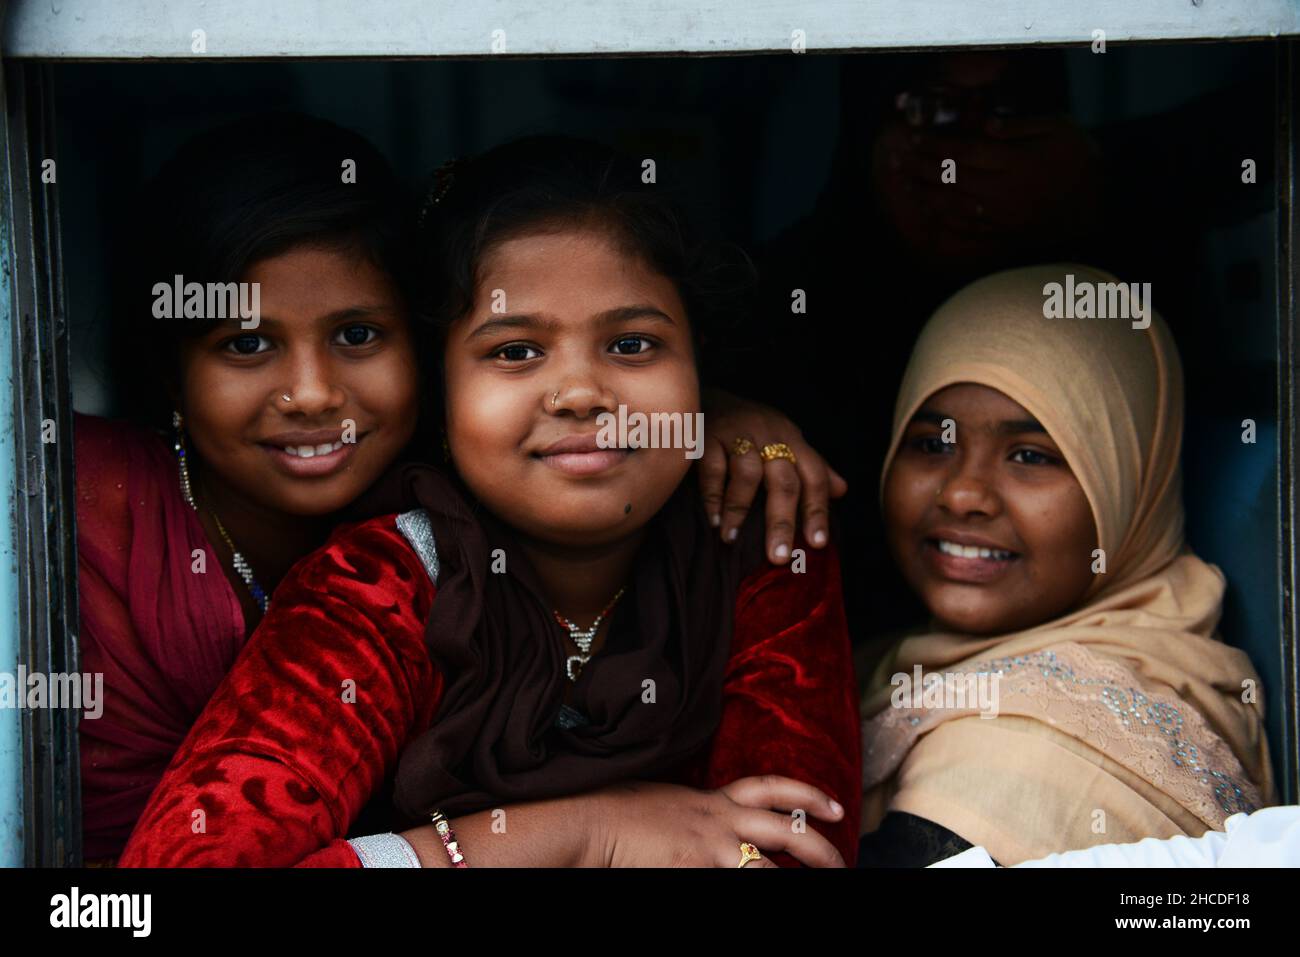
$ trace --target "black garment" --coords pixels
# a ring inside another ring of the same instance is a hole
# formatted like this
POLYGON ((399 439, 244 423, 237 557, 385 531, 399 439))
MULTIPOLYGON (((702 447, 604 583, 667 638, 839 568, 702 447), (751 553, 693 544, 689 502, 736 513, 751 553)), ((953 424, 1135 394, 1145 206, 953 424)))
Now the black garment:
POLYGON ((932 821, 905 812, 888 812, 875 832, 864 835, 860 840, 857 867, 924 867, 972 848, 972 844, 953 832, 932 821))

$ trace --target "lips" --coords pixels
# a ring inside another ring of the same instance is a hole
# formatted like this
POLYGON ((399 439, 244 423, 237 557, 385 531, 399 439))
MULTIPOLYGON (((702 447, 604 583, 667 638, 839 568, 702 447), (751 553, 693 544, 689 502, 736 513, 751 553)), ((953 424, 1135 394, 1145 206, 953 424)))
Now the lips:
POLYGON ((273 464, 281 473, 294 478, 319 478, 329 476, 343 470, 355 453, 357 445, 366 437, 366 433, 357 434, 355 442, 343 442, 341 429, 281 433, 259 443, 269 456, 273 464))
POLYGON ((946 540, 935 540, 935 544, 939 551, 946 555, 954 557, 970 559, 995 559, 1005 561, 1016 556, 1012 551, 973 545, 964 545, 946 540))
POLYGON ((318 447, 322 445, 332 445, 343 440, 344 431, 341 427, 328 429, 288 431, 270 436, 260 440, 259 444, 274 446, 282 448, 318 447))
POLYGON ((343 443, 339 441, 331 443, 325 443, 315 446, 309 445, 287 446, 282 449, 287 454, 304 458, 311 458, 317 455, 327 455, 342 448, 343 443))
POLYGON ((598 433, 583 434, 566 436, 544 447, 536 454, 544 456, 561 453, 582 453, 593 452, 602 450, 598 440, 598 433))
POLYGON ((576 476, 586 476, 595 475, 613 468, 626 460, 632 451, 611 449, 584 453, 563 453, 539 456, 543 463, 564 473, 576 476))
POLYGON ((982 584, 995 581, 1007 572, 1021 557, 1019 553, 1001 547, 996 543, 972 536, 946 533, 941 536, 925 538, 923 545, 924 560, 934 575, 947 581, 968 584, 982 584))
POLYGON ((548 445, 532 455, 548 466, 566 474, 579 477, 597 475, 615 467, 627 460, 634 450, 601 448, 596 433, 564 437, 548 445))

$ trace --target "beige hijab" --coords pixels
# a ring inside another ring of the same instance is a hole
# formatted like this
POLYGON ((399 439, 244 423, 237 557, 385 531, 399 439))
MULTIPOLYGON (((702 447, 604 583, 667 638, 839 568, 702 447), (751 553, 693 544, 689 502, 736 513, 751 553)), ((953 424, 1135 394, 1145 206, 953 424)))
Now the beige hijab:
POLYGON ((1006 271, 977 281, 948 300, 927 323, 913 352, 898 398, 886 475, 907 423, 928 396, 955 383, 977 383, 997 389, 1029 410, 1056 442, 1090 502, 1106 564, 1077 609, 1037 627, 989 638, 934 631, 905 639, 891 650, 872 677, 863 701, 864 783, 863 832, 874 830, 889 809, 923 816, 986 848, 1002 865, 1094 844, 1201 834, 1234 813, 1274 802, 1259 678, 1244 652, 1221 643, 1216 634, 1224 587, 1223 574, 1185 550, 1180 472, 1183 401, 1181 365, 1168 329, 1143 299, 1151 323, 1112 315, 1123 302, 1113 285, 1099 290, 1111 318, 1047 318, 1045 306, 1056 282, 1080 295, 1081 283, 1116 284, 1115 277, 1081 265, 1057 264, 1006 271), (997 717, 980 717, 988 702, 904 698, 892 677, 925 673, 996 676, 997 717))

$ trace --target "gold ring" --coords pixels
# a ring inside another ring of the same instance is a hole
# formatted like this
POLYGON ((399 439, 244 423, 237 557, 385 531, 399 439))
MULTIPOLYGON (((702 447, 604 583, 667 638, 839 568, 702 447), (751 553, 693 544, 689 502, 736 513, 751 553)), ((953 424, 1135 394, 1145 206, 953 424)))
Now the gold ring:
POLYGON ((772 443, 764 446, 760 452, 761 458, 766 462, 778 459, 783 459, 787 460, 792 464, 796 464, 796 456, 786 443, 772 443))
POLYGON ((737 868, 743 868, 750 862, 762 859, 762 855, 754 845, 747 842, 741 842, 740 847, 741 858, 737 868))
POLYGON ((750 439, 743 437, 738 437, 734 440, 731 452, 738 456, 743 456, 753 449, 754 444, 750 439))

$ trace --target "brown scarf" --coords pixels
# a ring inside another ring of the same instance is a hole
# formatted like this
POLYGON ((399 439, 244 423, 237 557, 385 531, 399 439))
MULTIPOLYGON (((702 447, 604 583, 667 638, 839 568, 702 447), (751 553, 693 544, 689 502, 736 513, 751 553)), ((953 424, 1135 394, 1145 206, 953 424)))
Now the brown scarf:
POLYGON ((657 776, 689 759, 714 733, 720 718, 722 681, 732 632, 733 603, 741 580, 764 560, 762 508, 757 502, 735 545, 725 545, 709 525, 693 483, 685 482, 651 521, 622 599, 612 612, 605 646, 582 668, 571 703, 589 722, 566 730, 556 726, 566 686, 566 644, 539 581, 511 530, 471 499, 461 485, 430 465, 397 465, 356 504, 357 514, 371 515, 425 508, 432 521, 440 569, 426 636, 431 658, 445 679, 444 693, 431 727, 408 744, 399 761, 394 794, 397 810, 415 820, 436 807, 449 814, 464 814, 507 803, 578 793, 624 779, 657 776), (507 572, 492 573, 493 554, 505 554, 507 572))

